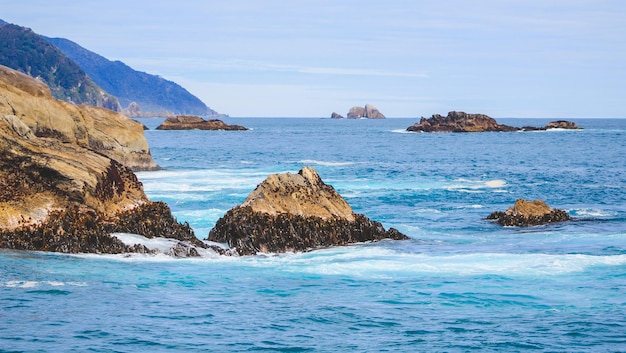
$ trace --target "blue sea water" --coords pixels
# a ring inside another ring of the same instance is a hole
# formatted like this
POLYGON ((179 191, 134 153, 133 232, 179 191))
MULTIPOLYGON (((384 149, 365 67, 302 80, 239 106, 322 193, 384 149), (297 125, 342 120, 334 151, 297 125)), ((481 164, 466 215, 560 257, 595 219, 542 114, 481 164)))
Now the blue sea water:
MULTIPOLYGON (((0 352, 48 352, 71 351, 112 352, 180 351, 235 352, 266 351, 291 352, 505 352, 528 351, 571 352, 626 352, 626 119, 575 119, 585 130, 512 133, 430 134, 403 132, 415 120, 232 119, 226 121, 250 127, 251 131, 156 131, 160 119, 142 119, 154 158, 165 170, 138 174, 150 199, 167 201, 179 221, 189 221, 199 238, 204 238, 220 216, 243 200, 270 173, 296 171, 310 165, 352 205, 355 211, 408 234, 410 241, 368 243, 304 253, 224 258, 210 253, 195 259, 176 259, 165 256, 70 255, 0 250, 0 352), (493 211, 507 209, 517 198, 542 199, 554 207, 564 209, 575 218, 574 222, 527 228, 504 228, 483 219, 493 211)), ((499 119, 503 124, 544 126, 547 119, 499 119)))

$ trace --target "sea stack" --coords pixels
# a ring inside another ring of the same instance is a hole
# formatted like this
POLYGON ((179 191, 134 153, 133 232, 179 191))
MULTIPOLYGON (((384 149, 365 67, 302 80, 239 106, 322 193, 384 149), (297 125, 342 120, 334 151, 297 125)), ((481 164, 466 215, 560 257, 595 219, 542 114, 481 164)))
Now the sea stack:
POLYGON ((352 119, 358 119, 362 118, 369 119, 385 119, 385 116, 374 106, 370 104, 366 104, 364 107, 356 106, 352 107, 347 114, 347 118, 352 119))
POLYGON ((318 248, 385 239, 403 240, 408 238, 394 228, 387 230, 379 223, 359 214, 355 214, 350 206, 331 186, 324 183, 316 171, 309 167, 305 167, 296 174, 288 173, 271 175, 250 194, 242 204, 228 211, 225 216, 219 219, 209 235, 208 240, 218 242, 226 243, 240 255, 250 255, 260 253, 274 253, 308 251, 318 248))
POLYGON ((523 199, 518 199, 513 206, 509 207, 505 212, 497 211, 489 215, 486 219, 494 220, 499 224, 503 226, 529 226, 566 221, 571 219, 569 215, 564 210, 554 209, 550 208, 543 200, 527 201, 523 199))

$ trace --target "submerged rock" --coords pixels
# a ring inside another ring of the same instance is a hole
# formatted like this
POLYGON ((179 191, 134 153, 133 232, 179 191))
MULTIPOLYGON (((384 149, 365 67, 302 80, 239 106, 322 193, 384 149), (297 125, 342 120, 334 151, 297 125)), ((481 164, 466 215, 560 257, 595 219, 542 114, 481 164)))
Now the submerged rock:
POLYGON ((309 251, 317 248, 384 239, 404 240, 409 238, 392 227, 388 231, 378 222, 370 220, 366 216, 354 213, 350 206, 331 186, 324 183, 314 169, 305 167, 296 174, 287 173, 271 175, 252 192, 242 204, 228 211, 225 216, 219 219, 209 235, 208 241, 227 243, 241 255, 247 255, 259 253, 278 252, 309 251))
POLYGON ((506 226, 529 226, 566 221, 572 218, 563 210, 553 209, 541 200, 529 201, 522 199, 518 199, 513 206, 509 208, 504 212, 498 211, 494 212, 487 217, 487 219, 494 220, 501 225, 506 226))
POLYGON ((160 130, 227 130, 231 131, 236 130, 248 130, 247 128, 239 125, 229 125, 221 120, 217 119, 205 120, 197 116, 179 116, 175 117, 169 117, 160 125, 155 129, 160 130))

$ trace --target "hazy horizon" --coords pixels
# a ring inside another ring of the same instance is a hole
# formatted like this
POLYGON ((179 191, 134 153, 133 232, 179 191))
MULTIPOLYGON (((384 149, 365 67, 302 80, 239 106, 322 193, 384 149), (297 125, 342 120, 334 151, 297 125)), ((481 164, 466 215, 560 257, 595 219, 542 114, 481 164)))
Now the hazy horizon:
POLYGON ((183 86, 214 110, 232 117, 327 117, 333 112, 345 115, 352 106, 372 104, 388 117, 417 118, 456 110, 505 118, 625 118, 622 107, 626 91, 626 67, 623 59, 626 53, 626 3, 618 1, 473 1, 421 1, 397 0, 384 3, 371 1, 298 1, 274 0, 259 2, 244 0, 197 2, 186 0, 176 2, 156 1, 123 2, 111 0, 104 7, 101 2, 60 0, 53 3, 34 0, 3 5, 2 20, 29 28, 45 36, 66 38, 111 60, 120 60, 137 70, 161 76, 183 86))

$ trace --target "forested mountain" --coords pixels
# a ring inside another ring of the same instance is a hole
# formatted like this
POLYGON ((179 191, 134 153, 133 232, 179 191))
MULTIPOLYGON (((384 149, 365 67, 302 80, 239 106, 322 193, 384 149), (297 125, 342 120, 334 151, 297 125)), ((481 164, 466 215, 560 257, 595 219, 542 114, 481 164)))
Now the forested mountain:
MULTIPOLYGON (((191 114, 205 116, 218 114, 209 108, 198 98, 179 85, 155 75, 137 71, 120 61, 112 61, 100 55, 90 51, 67 39, 61 38, 45 38, 52 44, 58 48, 66 55, 75 62, 101 87, 118 98, 123 107, 127 107, 133 102, 137 103, 144 115, 158 115, 166 113, 175 114, 191 114)), ((129 109, 127 113, 134 115, 139 114, 129 109)))
POLYGON ((56 47, 30 29, 1 21, 0 26, 0 64, 19 71, 41 80, 49 86, 53 96, 58 99, 75 103, 103 107, 116 111, 120 111, 121 107, 117 99, 98 86, 85 72, 82 68, 64 54, 56 47))

